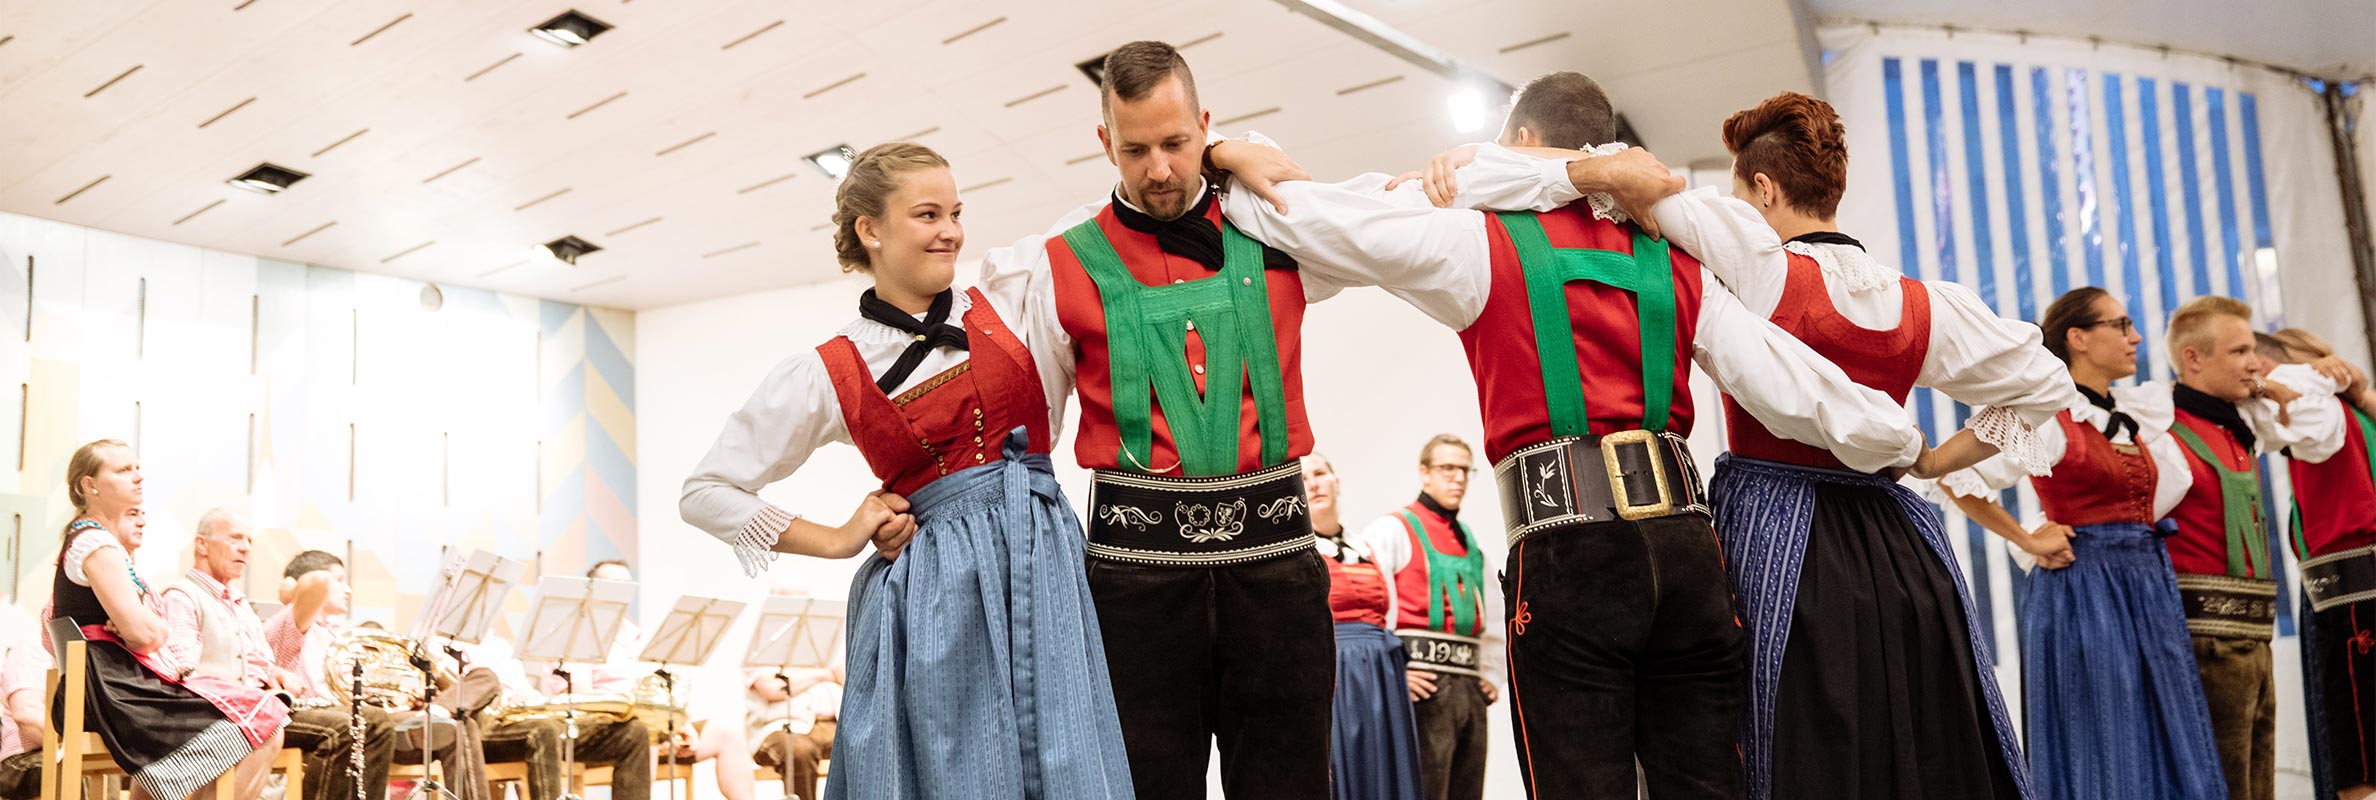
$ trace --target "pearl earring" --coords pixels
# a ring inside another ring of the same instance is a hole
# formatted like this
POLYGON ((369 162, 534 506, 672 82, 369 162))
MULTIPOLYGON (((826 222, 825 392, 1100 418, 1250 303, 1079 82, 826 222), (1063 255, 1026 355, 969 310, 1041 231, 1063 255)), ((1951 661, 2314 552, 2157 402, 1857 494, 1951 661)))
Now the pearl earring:
POLYGON ((878 250, 881 246, 880 240, 868 243, 870 247, 878 248, 878 250))

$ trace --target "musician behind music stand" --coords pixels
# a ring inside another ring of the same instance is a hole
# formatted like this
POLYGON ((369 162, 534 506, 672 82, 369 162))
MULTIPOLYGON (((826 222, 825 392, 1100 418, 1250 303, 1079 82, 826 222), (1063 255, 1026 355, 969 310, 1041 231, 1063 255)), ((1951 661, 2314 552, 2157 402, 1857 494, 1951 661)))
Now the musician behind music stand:
POLYGON ((618 634, 636 589, 635 583, 547 575, 538 583, 538 597, 529 621, 526 637, 519 650, 521 659, 554 662, 554 673, 564 679, 568 703, 564 711, 563 766, 566 789, 560 800, 583 800, 577 791, 575 749, 578 733, 575 685, 568 664, 598 664, 604 661, 618 634))
MULTIPOLYGON (((800 596, 771 596, 764 601, 744 666, 750 668, 773 669, 785 692, 787 705, 793 701, 789 678, 784 671, 797 668, 829 669, 833 655, 840 645, 846 619, 847 601, 818 599, 800 596)), ((792 777, 793 733, 788 714, 781 724, 783 739, 780 772, 784 777, 786 800, 794 800, 816 790, 804 786, 802 792, 794 792, 792 777)))
MULTIPOLYGON (((466 554, 452 553, 438 575, 438 583, 427 596, 412 632, 414 647, 409 660, 421 676, 423 704, 420 739, 423 777, 406 800, 440 796, 454 800, 461 798, 444 786, 428 768, 432 757, 432 728, 436 723, 434 654, 430 646, 434 638, 447 638, 445 652, 459 663, 462 655, 451 643, 478 644, 501 612, 504 601, 528 568, 524 562, 503 558, 483 549, 466 554)), ((356 695, 360 696, 361 665, 358 660, 354 676, 356 695)))
MULTIPOLYGON (((669 709, 667 731, 657 733, 666 743, 668 775, 676 775, 677 751, 673 737, 681 724, 678 720, 674 676, 668 666, 698 667, 706 662, 746 603, 686 595, 680 599, 650 640, 638 660, 662 665, 654 674, 660 677, 666 690, 669 709)), ((677 780, 667 780, 671 800, 677 797, 677 780)))

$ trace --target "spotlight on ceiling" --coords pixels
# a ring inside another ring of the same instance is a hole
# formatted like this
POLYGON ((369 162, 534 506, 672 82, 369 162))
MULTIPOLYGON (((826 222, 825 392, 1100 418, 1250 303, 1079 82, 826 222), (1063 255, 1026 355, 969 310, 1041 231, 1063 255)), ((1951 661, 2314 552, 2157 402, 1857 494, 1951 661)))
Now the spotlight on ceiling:
POLYGON ((1076 64, 1076 68, 1095 86, 1103 87, 1104 63, 1108 54, 1100 54, 1094 57, 1076 64))
POLYGON ((1473 86, 1456 89, 1448 98, 1448 109, 1454 129, 1462 133, 1472 133, 1482 130, 1486 125, 1490 112, 1484 91, 1473 86))
POLYGON ((537 248, 541 254, 570 265, 574 266, 580 257, 601 250, 601 247, 573 235, 568 235, 541 245, 537 248))
POLYGON ((310 175, 266 162, 259 165, 229 180, 230 185, 267 195, 276 194, 287 189, 310 175))
POLYGON ((837 181, 845 177, 855 156, 854 150, 847 144, 839 145, 808 155, 804 159, 829 178, 837 181))
POLYGON ((584 44, 604 32, 610 30, 613 26, 571 9, 548 21, 532 28, 530 32, 550 42, 566 47, 574 47, 584 44))

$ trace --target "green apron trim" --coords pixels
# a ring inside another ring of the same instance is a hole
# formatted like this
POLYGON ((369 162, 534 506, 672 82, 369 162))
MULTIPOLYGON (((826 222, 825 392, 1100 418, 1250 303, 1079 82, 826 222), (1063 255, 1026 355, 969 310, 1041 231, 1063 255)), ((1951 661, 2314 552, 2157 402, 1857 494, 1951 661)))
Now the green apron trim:
POLYGON ((1575 353, 1574 330, 1564 285, 1585 279, 1635 293, 1640 334, 1645 408, 1641 429, 1662 432, 1668 425, 1674 377, 1676 310, 1671 255, 1667 243, 1634 229, 1631 255, 1596 249, 1552 247, 1534 212, 1505 212, 1498 215, 1516 250, 1524 280, 1551 425, 1555 437, 1588 435, 1588 412, 1575 353))
POLYGON ((1238 473, 1242 399, 1238 386, 1249 384, 1256 408, 1261 467, 1285 463, 1289 442, 1283 380, 1260 244, 1223 222, 1223 268, 1211 277, 1162 286, 1147 286, 1132 275, 1093 218, 1064 232, 1063 239, 1096 284, 1103 308, 1114 417, 1121 436, 1118 464, 1152 473, 1152 401, 1162 404, 1184 476, 1224 476, 1238 473), (1187 334, 1192 326, 1205 346, 1206 391, 1199 394, 1188 363, 1187 334))
POLYGON ((1477 613, 1482 605, 1483 565, 1482 555, 1465 527, 1455 519, 1451 523, 1464 541, 1469 542, 1469 552, 1461 556, 1446 555, 1435 548, 1423 524, 1411 510, 1403 509, 1399 513, 1404 523, 1420 544, 1427 560, 1429 631, 1444 631, 1444 609, 1450 605, 1453 616, 1453 634, 1474 637, 1480 635, 1481 624, 1477 613))
POLYGON ((2266 538, 2262 531, 2259 509, 2261 497, 2257 466, 2247 470, 2231 470, 2212 452, 2199 435, 2184 424, 2174 424, 2171 430, 2195 456, 2210 466, 2218 476, 2226 530, 2229 575, 2235 577, 2268 577, 2270 572, 2266 538))

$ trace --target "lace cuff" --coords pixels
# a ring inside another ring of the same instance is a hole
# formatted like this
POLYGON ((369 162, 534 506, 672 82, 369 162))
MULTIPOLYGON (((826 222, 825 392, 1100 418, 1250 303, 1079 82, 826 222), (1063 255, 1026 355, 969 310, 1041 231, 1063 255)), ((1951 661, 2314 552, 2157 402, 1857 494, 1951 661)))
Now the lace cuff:
MULTIPOLYGON (((1623 211, 1612 194, 1605 193, 1592 193, 1584 197, 1596 218, 1623 224, 1630 221, 1630 216, 1623 211)), ((1610 155, 1626 150, 1629 146, 1623 143, 1612 142, 1585 148, 1583 152, 1589 157, 1598 157, 1610 155)))
POLYGON ((2002 457, 2006 458, 2024 474, 2035 476, 2050 476, 2055 454, 2047 452, 2043 442, 2033 427, 2025 424, 2010 407, 1989 407, 1975 414, 1967 421, 1966 428, 1973 431, 1980 440, 1996 447, 2002 457))
POLYGON ((727 540, 734 550, 741 567, 748 577, 757 578, 765 573, 777 554, 773 549, 782 534, 798 516, 770 505, 764 507, 747 523, 727 540))
POLYGON ((1949 495, 1948 499, 1951 506, 1953 497, 1957 496, 1984 499, 1993 498, 1997 491, 1988 485, 1986 480, 1974 469, 1967 468, 1950 473, 1940 478, 1938 482, 1941 489, 1949 495))

